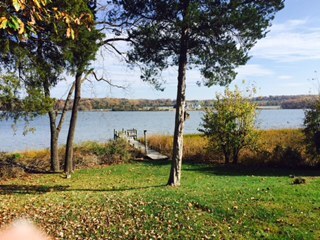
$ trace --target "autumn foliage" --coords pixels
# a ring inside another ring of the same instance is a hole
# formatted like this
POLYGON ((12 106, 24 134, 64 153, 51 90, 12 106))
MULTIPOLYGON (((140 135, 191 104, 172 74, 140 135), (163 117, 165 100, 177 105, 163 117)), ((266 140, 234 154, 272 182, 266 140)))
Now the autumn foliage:
POLYGON ((66 36, 73 39, 75 38, 75 31, 77 31, 77 27, 81 25, 86 25, 89 29, 93 22, 93 18, 92 14, 88 13, 84 13, 79 16, 76 16, 64 11, 60 11, 59 8, 51 4, 53 2, 50 0, 5 0, 0 3, 1 16, 0 17, 0 30, 3 30, 13 35, 13 34, 18 35, 20 39, 24 39, 28 37, 29 34, 34 33, 34 34, 41 30, 41 24, 45 23, 48 24, 56 24, 57 22, 61 22, 65 23, 67 27, 66 36))

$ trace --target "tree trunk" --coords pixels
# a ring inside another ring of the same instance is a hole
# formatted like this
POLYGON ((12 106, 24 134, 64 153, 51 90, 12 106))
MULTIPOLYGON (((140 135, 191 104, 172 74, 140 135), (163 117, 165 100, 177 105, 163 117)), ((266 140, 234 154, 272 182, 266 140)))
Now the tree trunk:
POLYGON ((187 60, 188 44, 188 38, 187 27, 182 31, 181 40, 181 46, 179 60, 178 81, 177 98, 176 107, 175 126, 173 148, 172 162, 170 174, 168 182, 168 185, 173 186, 180 186, 181 178, 182 163, 183 151, 183 138, 185 118, 186 92, 186 76, 187 64, 188 58, 187 60))
POLYGON ((225 162, 225 164, 229 164, 230 160, 230 153, 226 150, 222 151, 224 152, 225 162))
POLYGON ((53 109, 48 112, 50 123, 50 136, 51 134, 50 143, 50 147, 51 165, 51 171, 56 173, 60 171, 60 164, 59 159, 58 144, 59 132, 56 127, 56 114, 53 109))
POLYGON ((239 155, 239 150, 235 150, 233 154, 233 164, 237 164, 238 163, 239 155))
MULTIPOLYGON (((48 113, 50 124, 50 167, 51 171, 56 173, 60 171, 60 166, 58 150, 58 142, 59 132, 56 128, 56 119, 57 117, 55 112, 54 109, 49 109, 48 113)), ((46 80, 43 85, 45 95, 47 98, 51 98, 50 97, 49 80, 46 80)))
POLYGON ((77 120, 78 116, 78 108, 81 97, 81 93, 82 73, 78 72, 77 72, 75 80, 75 85, 74 100, 73 105, 70 122, 68 135, 67 140, 66 149, 64 170, 67 175, 67 178, 70 178, 73 171, 73 145, 76 127, 77 120))

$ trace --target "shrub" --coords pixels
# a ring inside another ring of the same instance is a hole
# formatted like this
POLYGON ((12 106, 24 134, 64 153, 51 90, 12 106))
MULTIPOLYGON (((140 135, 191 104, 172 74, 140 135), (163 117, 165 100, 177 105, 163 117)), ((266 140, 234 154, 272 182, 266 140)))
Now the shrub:
POLYGON ((256 145, 258 135, 255 129, 256 107, 249 99, 242 96, 242 94, 237 88, 233 91, 226 89, 223 95, 217 95, 212 108, 207 108, 203 118, 202 129, 199 130, 208 136, 210 147, 219 151, 224 154, 225 162, 228 163, 232 157, 234 163, 238 163, 239 154, 242 149, 247 147, 252 148, 256 145))
POLYGON ((25 172, 23 168, 10 165, 0 165, 0 179, 3 180, 14 178, 17 178, 21 177, 25 175, 25 172))
POLYGON ((86 142, 81 144, 76 147, 74 153, 75 159, 75 163, 77 167, 88 167, 95 166, 101 164, 117 164, 128 161, 132 157, 131 153, 132 149, 126 141, 122 139, 117 140, 106 143, 90 142, 86 142))
POLYGON ((320 149, 320 97, 316 102, 311 108, 311 109, 305 111, 304 128, 305 139, 307 146, 307 150, 315 164, 319 163, 320 149))
POLYGON ((121 139, 117 139, 117 140, 110 142, 108 145, 106 153, 103 159, 103 163, 111 164, 112 163, 119 163, 128 161, 132 156, 130 150, 131 152, 131 148, 129 145, 125 140, 121 139))
POLYGON ((284 147, 277 145, 274 149, 272 156, 271 154, 271 158, 272 158, 270 162, 275 165, 290 167, 295 167, 300 166, 304 163, 304 159, 302 158, 301 154, 297 149, 290 147, 284 147))

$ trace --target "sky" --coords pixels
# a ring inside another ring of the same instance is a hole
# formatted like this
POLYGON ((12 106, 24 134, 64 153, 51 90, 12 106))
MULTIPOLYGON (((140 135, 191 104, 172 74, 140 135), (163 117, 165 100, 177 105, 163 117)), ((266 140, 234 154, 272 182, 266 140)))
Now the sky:
MULTIPOLYGON (((277 13, 273 21, 266 38, 259 40, 255 46, 251 49, 250 54, 251 58, 246 65, 237 69, 238 74, 231 86, 237 85, 241 88, 254 85, 257 90, 256 96, 283 95, 314 94, 318 93, 320 77, 320 0, 286 0, 284 9, 277 13)), ((90 81, 85 83, 83 89, 83 97, 90 98, 98 97, 141 99, 160 99, 164 98, 171 99, 176 99, 177 75, 177 68, 171 68, 163 73, 163 78, 167 82, 163 85, 166 89, 161 93, 148 84, 141 81, 139 69, 130 69, 119 56, 107 51, 102 51, 97 55, 97 60, 93 64, 99 74, 103 76, 114 84, 126 86, 126 89, 120 89, 110 86, 103 82, 90 81)), ((222 92, 224 88, 215 86, 210 88, 204 86, 200 87, 196 84, 202 78, 197 70, 192 70, 187 72, 187 100, 200 99, 212 99, 217 92, 222 92)), ((53 90, 54 97, 61 98, 65 97, 72 81, 69 77, 67 81, 60 82, 53 90)))

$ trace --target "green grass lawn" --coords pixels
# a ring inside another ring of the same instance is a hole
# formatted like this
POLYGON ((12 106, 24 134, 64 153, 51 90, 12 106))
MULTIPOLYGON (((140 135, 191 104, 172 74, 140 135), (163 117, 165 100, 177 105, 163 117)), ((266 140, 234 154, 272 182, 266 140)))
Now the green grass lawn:
POLYGON ((293 170, 284 171, 268 169, 262 170, 218 167, 203 165, 184 165, 182 185, 179 189, 165 186, 169 172, 170 165, 161 163, 136 163, 114 166, 98 169, 81 170, 76 172, 71 179, 65 179, 58 175, 35 175, 22 180, 13 180, 0 183, 0 223, 3 225, 18 217, 26 217, 34 221, 56 239, 217 239, 320 239, 320 183, 319 172, 313 171, 298 172, 293 170), (293 185, 293 179, 289 178, 290 174, 306 176, 307 184, 293 185))

